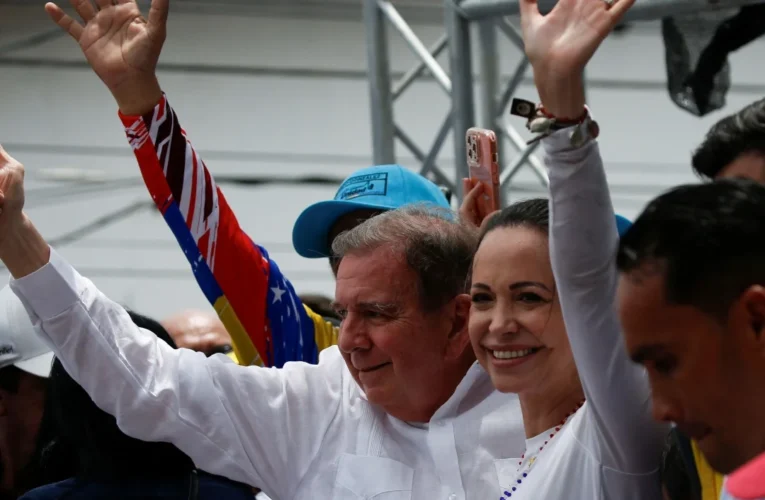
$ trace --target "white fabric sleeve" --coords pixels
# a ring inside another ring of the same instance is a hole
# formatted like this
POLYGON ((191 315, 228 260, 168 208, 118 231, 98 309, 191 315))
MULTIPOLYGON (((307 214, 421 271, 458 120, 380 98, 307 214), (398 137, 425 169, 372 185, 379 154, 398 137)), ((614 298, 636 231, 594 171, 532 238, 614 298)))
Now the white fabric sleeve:
POLYGON ((170 442, 190 457, 200 469, 261 488, 278 498, 290 498, 297 483, 318 453, 324 435, 341 404, 342 370, 338 365, 339 355, 326 364, 289 363, 282 369, 238 366, 222 354, 208 358, 203 354, 184 349, 173 349, 150 332, 137 327, 122 306, 110 300, 52 249, 49 263, 35 273, 11 282, 12 289, 23 302, 38 333, 49 343, 67 371, 87 392, 99 407, 116 417, 120 430, 140 440, 170 442))
POLYGON ((569 130, 560 130, 542 141, 550 174, 551 212, 550 241, 551 259, 567 331, 577 367, 591 413, 596 420, 590 446, 598 453, 604 466, 623 472, 639 474, 648 473, 657 469, 668 426, 652 421, 650 390, 645 370, 630 360, 625 348, 615 302, 618 276, 615 263, 618 235, 615 218, 604 168, 597 143, 591 140, 578 149, 570 145, 569 130))

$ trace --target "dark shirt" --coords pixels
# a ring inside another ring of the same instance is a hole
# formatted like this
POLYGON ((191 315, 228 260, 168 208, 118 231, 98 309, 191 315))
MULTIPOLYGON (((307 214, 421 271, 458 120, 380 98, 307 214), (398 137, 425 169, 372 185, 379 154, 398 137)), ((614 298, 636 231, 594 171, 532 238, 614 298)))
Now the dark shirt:
POLYGON ((141 479, 106 482, 78 479, 70 479, 35 489, 22 496, 19 500, 81 500, 100 499, 121 500, 125 499, 190 500, 215 500, 219 499, 246 500, 253 500, 254 495, 250 487, 222 478, 195 471, 184 476, 159 479, 141 479))

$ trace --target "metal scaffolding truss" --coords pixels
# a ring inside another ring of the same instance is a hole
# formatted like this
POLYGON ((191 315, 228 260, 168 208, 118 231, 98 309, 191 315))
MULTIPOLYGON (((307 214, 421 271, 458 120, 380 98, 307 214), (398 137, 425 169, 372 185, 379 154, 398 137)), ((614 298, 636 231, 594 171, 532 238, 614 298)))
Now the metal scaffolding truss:
MULTIPOLYGON (((465 131, 477 125, 495 130, 499 136, 504 136, 515 149, 515 155, 507 161, 501 156, 501 181, 503 196, 508 193, 512 179, 523 167, 530 167, 544 186, 548 183, 546 170, 535 152, 538 142, 528 146, 518 131, 506 121, 508 105, 518 86, 525 77, 529 64, 524 54, 506 88, 499 89, 497 33, 504 34, 523 54, 523 42, 519 31, 505 16, 519 14, 519 0, 444 0, 444 19, 445 33, 430 47, 426 47, 389 0, 363 0, 369 74, 374 164, 396 163, 394 142, 396 138, 421 162, 421 174, 449 188, 462 200, 461 178, 468 176, 467 166, 462 160, 466 155, 465 131), (429 73, 435 81, 450 97, 451 107, 446 114, 433 143, 427 151, 419 147, 411 137, 394 122, 393 102, 420 77, 429 73), (388 23, 400 35, 420 61, 398 81, 391 82, 387 32, 388 23), (456 175, 438 166, 436 160, 450 131, 453 135, 456 175), (474 84, 470 26, 475 21, 477 26, 479 88, 477 97, 474 84), (448 50, 450 71, 446 71, 436 59, 443 50, 448 50), (480 102, 480 122, 476 121, 476 99, 480 102)), ((701 11, 736 7, 765 2, 765 0, 638 0, 625 17, 624 22, 651 20, 701 11)), ((539 0, 541 11, 550 11, 556 0, 539 0)))

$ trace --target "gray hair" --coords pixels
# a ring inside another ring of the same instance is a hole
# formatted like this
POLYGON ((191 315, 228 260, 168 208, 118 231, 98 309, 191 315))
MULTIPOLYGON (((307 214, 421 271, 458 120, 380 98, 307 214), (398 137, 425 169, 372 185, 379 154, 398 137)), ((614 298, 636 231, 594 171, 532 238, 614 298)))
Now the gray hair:
POLYGON ((416 272, 419 279, 419 291, 423 307, 430 312, 441 307, 458 295, 466 292, 466 285, 477 240, 477 230, 461 222, 454 212, 437 207, 418 205, 410 205, 383 213, 374 217, 336 237, 332 245, 333 254, 340 258, 352 253, 358 254, 387 246, 402 252, 409 267, 416 272))

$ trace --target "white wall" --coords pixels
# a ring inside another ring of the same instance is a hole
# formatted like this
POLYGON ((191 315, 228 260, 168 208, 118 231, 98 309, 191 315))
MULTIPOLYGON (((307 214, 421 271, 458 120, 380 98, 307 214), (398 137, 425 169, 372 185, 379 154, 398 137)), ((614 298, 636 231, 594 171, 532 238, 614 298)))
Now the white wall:
MULTIPOLYGON (((161 64, 238 66, 238 71, 212 73, 161 71, 161 81, 190 136, 215 174, 294 176, 312 174, 342 177, 371 162, 367 82, 362 78, 366 64, 363 26, 360 22, 216 15, 212 17, 183 13, 171 15, 169 35, 161 64)), ((41 59, 67 63, 83 59, 72 39, 60 38, 34 48, 0 55, 0 142, 28 167, 29 212, 47 237, 55 238, 134 201, 148 199, 140 182, 119 190, 68 196, 63 202, 35 189, 63 185, 49 181, 51 175, 88 171, 94 179, 139 178, 136 165, 123 135, 114 104, 99 80, 86 68, 34 64, 41 59)), ((617 209, 633 217, 648 198, 667 186, 692 180, 688 156, 710 125, 725 113, 699 119, 673 106, 664 89, 663 47, 656 28, 643 26, 625 37, 609 39, 589 68, 589 99, 602 127, 602 150, 606 159, 617 209), (638 88, 629 88, 630 82, 642 82, 638 88)), ((160 217, 147 209, 59 250, 109 295, 145 313, 160 317, 182 307, 206 307, 206 301, 197 289, 183 257, 160 217)), ((291 225, 303 207, 335 194, 332 186, 223 186, 246 231, 267 247, 299 291, 332 293, 333 286, 326 262, 298 258, 291 250, 291 225)), ((396 120, 425 148, 433 137, 447 109, 447 97, 433 82, 416 83, 396 105, 396 120)), ((735 87, 729 98, 727 114, 760 97, 763 82, 759 63, 765 55, 765 45, 759 41, 733 57, 735 87)), ((0 7, 0 45, 51 27, 41 7, 0 7)), ((394 71, 406 71, 415 59, 393 33, 391 50, 394 71)), ((513 69, 519 55, 503 41, 503 70, 507 76, 513 69)), ((519 176, 519 196, 540 191, 530 173, 519 176)), ((439 26, 414 27, 428 44, 442 33, 439 26)), ((439 161, 448 167, 453 161, 450 141, 439 161)), ((399 147, 400 163, 417 165, 406 151, 399 147)), ((528 83, 518 90, 518 96, 535 96, 528 83)))

